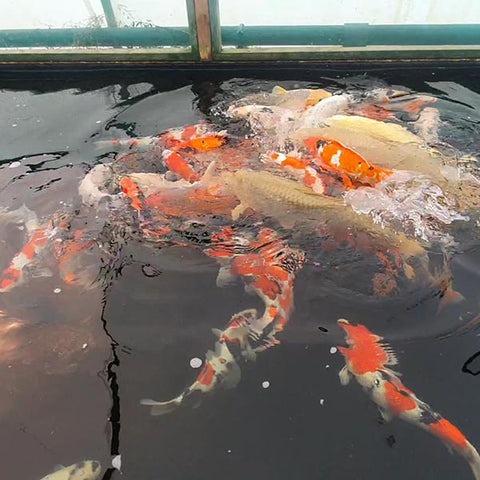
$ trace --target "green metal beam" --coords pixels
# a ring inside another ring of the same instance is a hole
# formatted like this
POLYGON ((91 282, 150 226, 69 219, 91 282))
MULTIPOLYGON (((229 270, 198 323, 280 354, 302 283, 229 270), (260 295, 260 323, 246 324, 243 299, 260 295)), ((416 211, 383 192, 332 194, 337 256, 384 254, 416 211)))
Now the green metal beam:
POLYGON ((186 0, 187 15, 189 28, 190 36, 191 51, 193 56, 198 59, 200 58, 198 40, 197 30, 197 26, 194 0, 186 0))
POLYGON ((221 53, 222 47, 222 36, 220 20, 220 14, 218 0, 209 0, 210 27, 211 31, 212 41, 212 52, 214 57, 217 54, 221 53))
POLYGON ((120 28, 93 28, 48 29, 28 30, 0 30, 0 48, 62 47, 86 47, 99 46, 122 47, 156 47, 160 46, 179 47, 190 47, 192 38, 188 27, 165 27, 131 28, 124 27, 120 28))
POLYGON ((113 8, 111 2, 111 0, 101 0, 101 2, 105 17, 108 27, 113 28, 114 28, 118 27, 113 8))
POLYGON ((226 26, 221 27, 221 38, 223 46, 236 46, 240 48, 251 46, 313 45, 317 46, 324 45, 356 46, 379 45, 480 45, 480 25, 475 24, 451 25, 380 25, 358 24, 346 24, 344 25, 301 26, 246 26, 242 25, 238 27, 226 26))

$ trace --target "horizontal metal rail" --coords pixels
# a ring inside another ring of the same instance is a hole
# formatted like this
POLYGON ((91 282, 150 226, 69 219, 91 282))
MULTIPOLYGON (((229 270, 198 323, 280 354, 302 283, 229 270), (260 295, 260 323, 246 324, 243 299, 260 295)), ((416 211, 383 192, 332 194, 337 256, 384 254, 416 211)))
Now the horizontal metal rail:
POLYGON ((221 38, 223 46, 235 46, 241 48, 266 45, 271 46, 301 45, 310 46, 329 46, 333 45, 344 46, 398 45, 402 46, 421 45, 480 45, 480 24, 447 25, 372 25, 364 23, 353 23, 342 25, 308 26, 243 26, 237 27, 225 26, 221 27, 221 38))
POLYGON ((118 27, 110 0, 101 0, 109 26, 105 28, 79 28, 12 30, 0 30, 0 63, 20 62, 65 63, 87 62, 96 63, 121 62, 182 62, 225 63, 285 61, 441 60, 480 60, 480 24, 432 25, 372 25, 364 23, 354 23, 341 25, 295 26, 221 26, 218 0, 186 0, 188 26, 172 27, 118 27))
POLYGON ((138 28, 122 27, 120 28, 79 28, 57 29, 17 30, 0 30, 0 48, 77 47, 94 47, 98 46, 117 47, 190 47, 192 42, 189 27, 158 27, 138 28))

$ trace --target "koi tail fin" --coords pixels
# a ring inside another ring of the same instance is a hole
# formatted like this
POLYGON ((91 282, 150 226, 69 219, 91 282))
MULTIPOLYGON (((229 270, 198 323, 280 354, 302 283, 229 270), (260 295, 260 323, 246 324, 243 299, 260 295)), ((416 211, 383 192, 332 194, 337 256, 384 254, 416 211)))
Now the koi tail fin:
POLYGON ((440 417, 440 419, 435 422, 428 425, 427 430, 442 441, 451 452, 452 450, 463 457, 468 463, 476 480, 480 480, 480 456, 475 448, 467 439, 460 430, 447 420, 440 417))
POLYGON ((469 464, 475 479, 476 480, 480 480, 480 456, 474 446, 468 443, 468 449, 463 456, 465 457, 469 464))
POLYGON ((142 399, 140 402, 141 405, 150 406, 150 414, 153 416, 158 416, 162 415, 167 414, 177 409, 182 403, 184 398, 183 393, 177 397, 169 401, 163 402, 158 402, 154 400, 150 399, 142 399))

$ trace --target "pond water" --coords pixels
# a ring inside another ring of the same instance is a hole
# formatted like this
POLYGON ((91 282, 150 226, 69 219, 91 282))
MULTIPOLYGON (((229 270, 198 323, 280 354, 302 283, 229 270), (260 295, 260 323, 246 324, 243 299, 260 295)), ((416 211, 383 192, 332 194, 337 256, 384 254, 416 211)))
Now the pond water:
MULTIPOLYGON (((378 242, 378 251, 390 251, 389 235, 335 215, 326 218, 294 211, 291 219, 272 199, 234 221, 224 212, 232 209, 200 198, 187 207, 176 196, 160 199, 156 212, 169 205, 168 213, 157 216, 133 209, 134 199, 116 191, 112 202, 82 202, 78 186, 95 165, 113 163, 112 182, 131 171, 166 175, 161 152, 148 147, 125 154, 111 140, 155 136, 169 129, 207 122, 230 137, 220 158, 214 149, 196 156, 191 150, 182 152, 205 167, 213 159, 219 171, 249 168, 271 132, 257 115, 251 124, 227 114, 228 108, 262 92, 270 93, 276 84, 289 89, 321 88, 333 93, 359 95, 381 88, 434 97, 441 121, 436 143, 443 155, 463 159, 469 166, 464 175, 475 175, 480 142, 480 105, 479 68, 475 67, 353 67, 199 70, 125 70, 78 72, 2 72, 0 77, 3 135, 0 159, 0 271, 4 271, 40 227, 45 229, 46 243, 35 245, 35 261, 28 263, 12 288, 0 293, 0 446, 5 480, 38 480, 52 471, 56 464, 69 465, 89 458, 102 464, 102 479, 146 480, 261 479, 431 479, 474 478, 461 455, 450 455, 442 442, 403 420, 381 421, 376 406, 356 382, 342 386, 337 375, 346 362, 336 347, 345 344, 344 333, 337 324, 339 317, 362 324, 388 341, 397 355, 403 383, 463 432, 473 446, 480 448, 480 416, 477 412, 480 364, 479 314, 480 248, 476 191, 466 194, 468 206, 458 212, 470 219, 453 221, 418 241, 427 252, 429 280, 417 283, 401 273, 395 293, 377 294, 371 283, 381 266, 375 253, 348 245, 344 232, 356 235, 364 231, 378 242), (295 307, 284 330, 274 336, 281 343, 260 348, 254 362, 241 352, 235 357, 241 368, 241 381, 232 389, 219 388, 207 395, 192 395, 185 404, 163 416, 152 416, 141 399, 172 400, 197 378, 206 353, 218 341, 211 329, 224 329, 233 314, 270 305, 250 276, 217 280, 218 272, 233 257, 218 255, 216 239, 233 226, 235 240, 222 242, 238 256, 262 250, 256 243, 267 229, 270 243, 280 242, 282 260, 295 263, 286 269, 295 279, 295 307), (439 308, 441 300, 452 288, 464 299, 439 308)), ((413 131, 417 117, 404 109, 392 121, 413 131)), ((403 268, 421 278, 419 262, 403 268)), ((274 116, 274 132, 281 131, 280 119, 274 116)), ((430 213, 419 220, 435 226, 430 213)))

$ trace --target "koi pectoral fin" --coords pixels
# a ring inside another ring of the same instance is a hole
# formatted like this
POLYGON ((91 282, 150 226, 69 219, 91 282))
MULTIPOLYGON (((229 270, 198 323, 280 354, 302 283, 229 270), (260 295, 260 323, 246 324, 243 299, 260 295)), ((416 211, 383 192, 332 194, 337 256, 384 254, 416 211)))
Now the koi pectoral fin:
POLYGON ((232 273, 231 268, 229 265, 227 266, 221 266, 218 273, 217 277, 216 282, 217 287, 221 288, 234 284, 237 280, 237 276, 232 273))
POLYGON ((383 421, 387 423, 391 421, 394 417, 394 415, 390 412, 384 409, 379 407, 379 410, 378 408, 381 417, 383 421))
POLYGON ((338 375, 339 375, 341 385, 344 386, 348 385, 352 377, 352 375, 348 369, 347 366, 344 366, 340 371, 338 375))
POLYGON ((222 380, 222 387, 226 389, 232 389, 236 387, 239 383, 241 379, 241 372, 240 368, 236 362, 232 362, 230 366, 229 370, 225 377, 222 380))
POLYGON ((231 215, 233 221, 237 221, 247 209, 248 207, 249 206, 243 203, 241 203, 238 205, 232 210, 231 215))
POLYGON ((437 310, 437 314, 444 310, 448 306, 455 305, 465 300, 465 297, 460 293, 456 291, 450 287, 442 294, 437 310))
POLYGON ((177 409, 182 403, 184 397, 183 393, 177 397, 169 401, 165 402, 158 402, 152 399, 144 399, 140 400, 140 405, 150 406, 150 414, 153 416, 158 416, 166 414, 171 412, 177 409))

